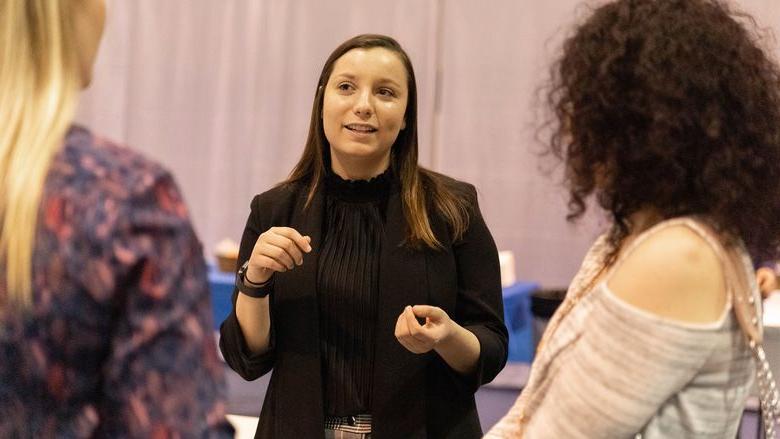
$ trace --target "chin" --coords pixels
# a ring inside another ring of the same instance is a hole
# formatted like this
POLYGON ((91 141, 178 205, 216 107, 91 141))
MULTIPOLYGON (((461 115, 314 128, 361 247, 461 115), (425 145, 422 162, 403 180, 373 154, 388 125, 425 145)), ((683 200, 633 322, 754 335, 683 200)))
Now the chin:
POLYGON ((351 143, 341 148, 336 149, 336 152, 345 156, 357 158, 369 158, 378 156, 382 155, 382 151, 378 147, 371 145, 356 143, 351 143))
POLYGON ((375 147, 370 147, 367 145, 348 145, 331 152, 334 153, 341 157, 341 162, 351 162, 354 164, 362 163, 372 167, 377 163, 385 159, 389 154, 389 150, 382 151, 375 147))

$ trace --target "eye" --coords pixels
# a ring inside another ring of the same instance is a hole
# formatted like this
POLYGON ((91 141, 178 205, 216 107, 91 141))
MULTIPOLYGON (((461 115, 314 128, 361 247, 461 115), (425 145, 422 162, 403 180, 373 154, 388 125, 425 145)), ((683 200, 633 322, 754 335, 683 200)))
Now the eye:
POLYGON ((379 95, 387 97, 393 97, 396 95, 394 91, 392 89, 386 88, 380 88, 378 92, 379 95))
POLYGON ((348 82, 342 82, 337 85, 337 89, 341 91, 349 91, 353 89, 354 88, 352 84, 348 82))

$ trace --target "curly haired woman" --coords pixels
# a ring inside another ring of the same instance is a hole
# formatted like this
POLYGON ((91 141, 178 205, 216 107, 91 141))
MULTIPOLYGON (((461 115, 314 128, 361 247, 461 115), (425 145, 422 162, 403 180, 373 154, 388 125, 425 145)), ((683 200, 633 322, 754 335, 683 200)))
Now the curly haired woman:
POLYGON ((491 431, 487 437, 565 438, 683 437, 734 438, 753 379, 754 365, 747 337, 760 333, 760 300, 749 255, 769 259, 775 258, 780 238, 775 225, 780 211, 780 70, 761 48, 750 18, 715 0, 616 0, 600 6, 565 43, 561 59, 555 64, 548 96, 554 115, 550 152, 564 162, 571 220, 584 214, 590 196, 610 216, 612 227, 592 246, 542 341, 525 390, 511 411, 491 431))

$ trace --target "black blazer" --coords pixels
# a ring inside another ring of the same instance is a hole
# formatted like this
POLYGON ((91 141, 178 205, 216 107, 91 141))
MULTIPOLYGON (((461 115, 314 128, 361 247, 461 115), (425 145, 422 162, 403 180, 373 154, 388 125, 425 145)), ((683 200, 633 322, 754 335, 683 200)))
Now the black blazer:
MULTIPOLYGON (((398 188, 390 192, 385 233, 381 247, 372 406, 372 438, 479 438, 482 434, 473 394, 479 386, 492 380, 503 367, 507 357, 508 335, 504 325, 499 265, 496 247, 479 211, 475 189, 470 185, 452 180, 450 184, 473 199, 468 230, 460 240, 453 242, 446 222, 437 214, 430 215, 433 231, 445 247, 441 250, 413 250, 402 246, 407 231, 398 188), (433 351, 419 355, 407 351, 394 337, 396 320, 406 305, 427 304, 441 307, 454 320, 475 334, 482 349, 476 371, 467 377, 456 373, 433 351)), ((322 241, 323 195, 317 193, 308 209, 304 209, 307 193, 303 185, 291 184, 275 188, 254 197, 239 253, 239 266, 247 260, 259 235, 274 225, 291 227, 312 238, 312 252, 304 256, 304 264, 289 272, 276 273, 271 301, 271 349, 263 355, 249 355, 234 309, 221 326, 220 348, 228 364, 245 379, 253 380, 273 370, 255 438, 324 438, 322 384, 316 279, 318 250, 322 241)), ((233 306, 238 293, 234 289, 233 306)))

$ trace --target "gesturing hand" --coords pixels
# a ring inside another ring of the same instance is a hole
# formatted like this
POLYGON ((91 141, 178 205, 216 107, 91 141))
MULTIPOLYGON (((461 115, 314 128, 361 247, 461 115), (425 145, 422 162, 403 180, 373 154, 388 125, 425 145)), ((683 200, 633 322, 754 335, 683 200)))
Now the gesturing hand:
POLYGON ((303 265, 303 253, 311 252, 311 237, 303 236, 293 228, 285 227, 272 227, 258 237, 253 249, 250 259, 246 277, 251 283, 262 284, 269 280, 273 272, 282 272, 292 270, 295 266, 303 265))
POLYGON ((395 335, 401 345, 411 352, 419 354, 426 353, 433 349, 441 342, 449 337, 453 331, 453 322, 441 308, 427 305, 407 306, 399 316, 396 324, 395 335), (425 323, 421 325, 416 318, 425 319, 425 323))
POLYGON ((778 288, 778 280, 777 276, 774 271, 770 268, 766 267, 760 267, 756 272, 756 278, 758 286, 763 298, 768 297, 770 293, 778 288))

